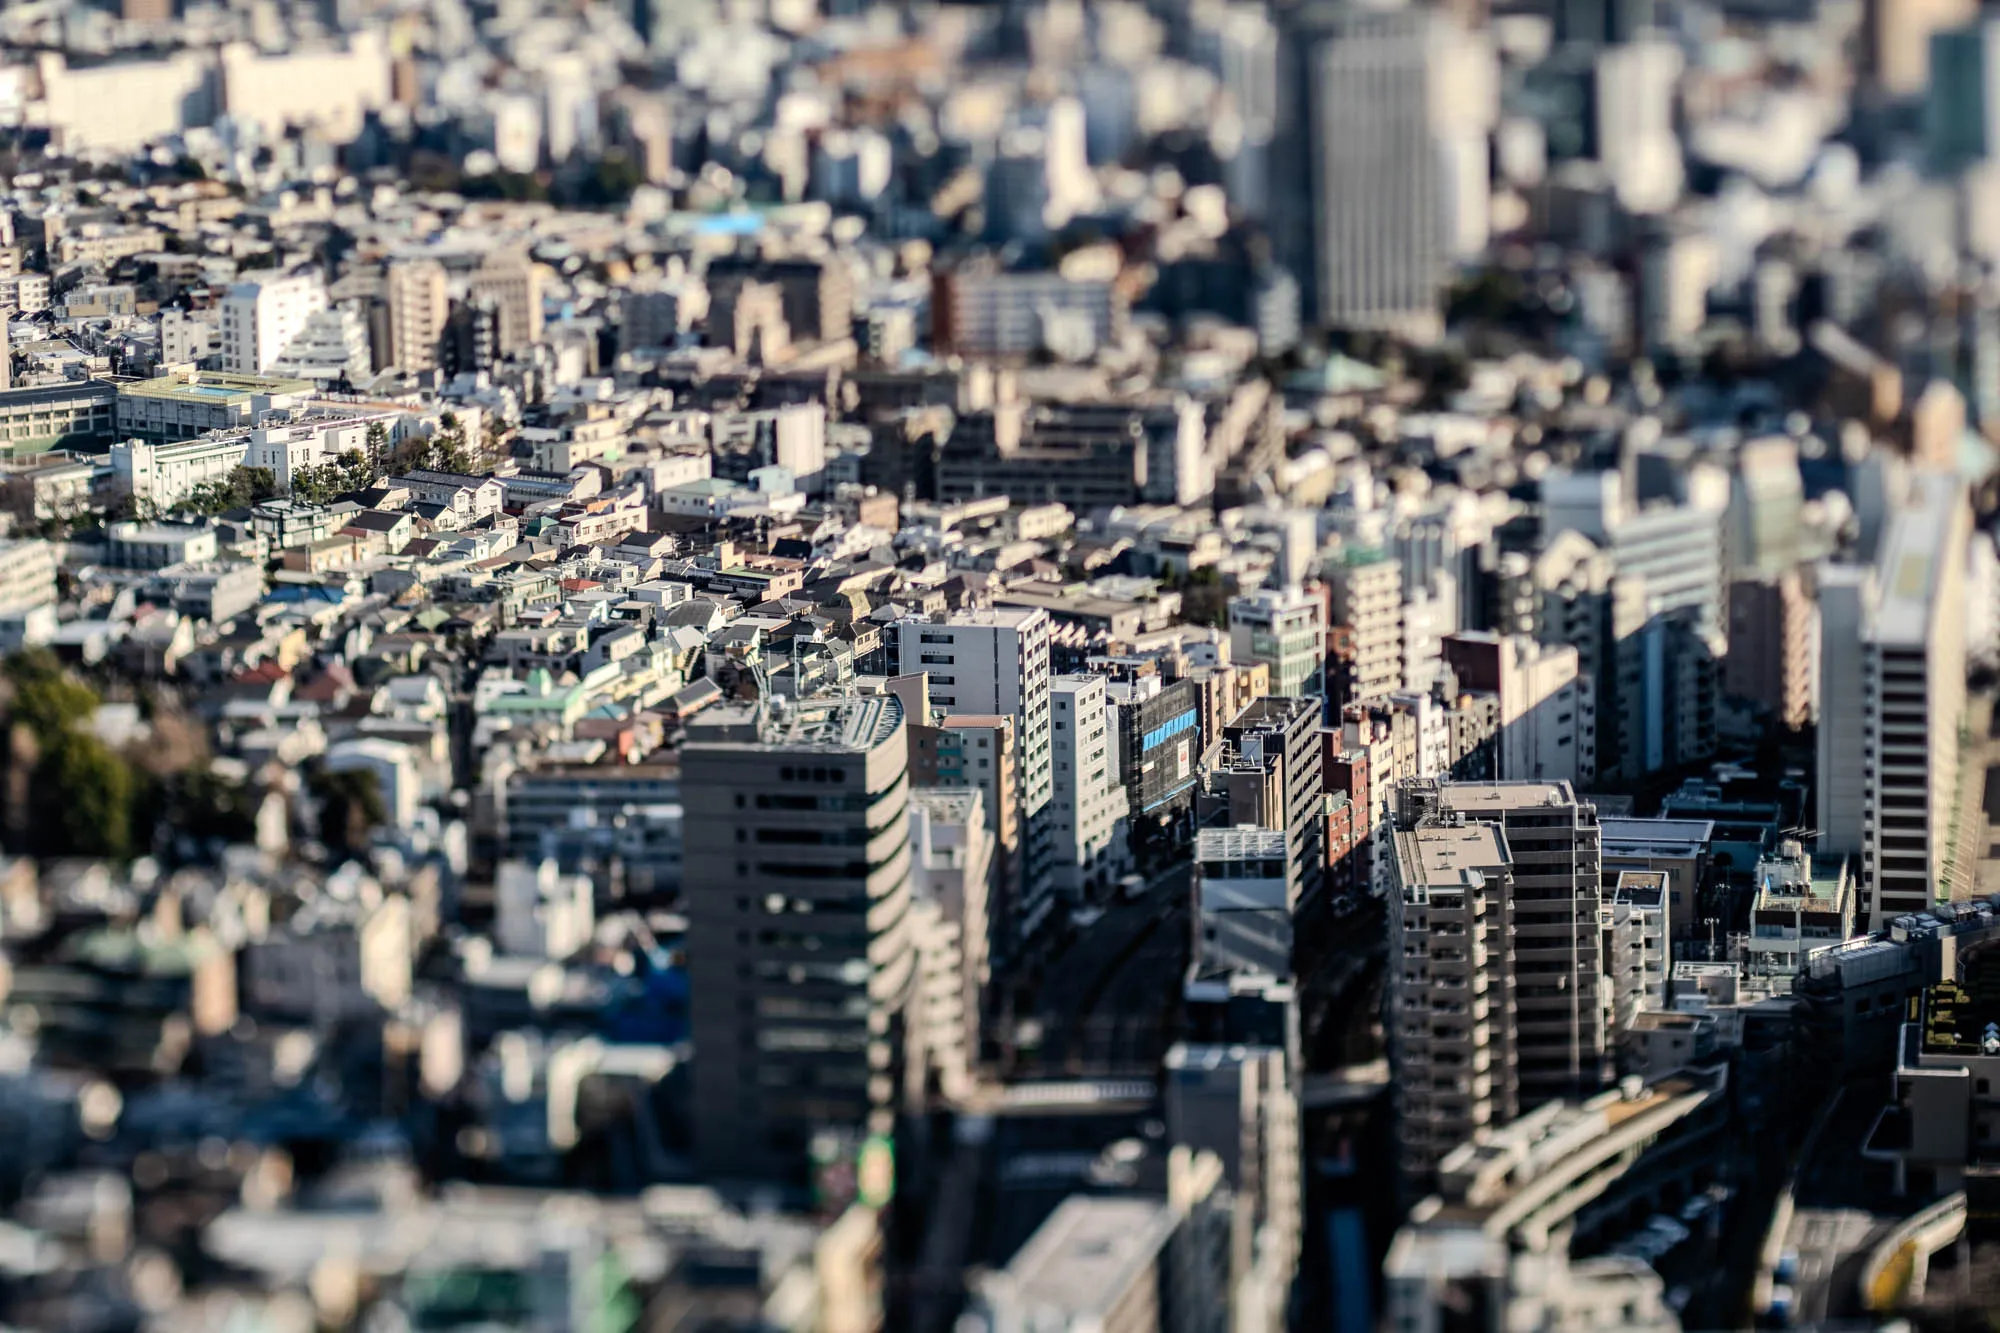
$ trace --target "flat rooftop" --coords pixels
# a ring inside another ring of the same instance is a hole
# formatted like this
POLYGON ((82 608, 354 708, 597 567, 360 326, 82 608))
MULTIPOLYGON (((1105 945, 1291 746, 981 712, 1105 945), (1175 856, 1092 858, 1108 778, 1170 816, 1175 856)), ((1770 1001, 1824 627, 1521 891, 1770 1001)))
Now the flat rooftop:
POLYGON ((1576 801, 1572 785, 1565 781, 1554 782, 1525 780, 1512 782, 1445 782, 1440 787, 1443 809, 1450 810, 1522 809, 1573 805, 1576 801))
POLYGON ((1474 824, 1460 827, 1448 826, 1421 828, 1397 835, 1397 845, 1406 883, 1454 887, 1466 884, 1468 872, 1502 870, 1511 863, 1502 832, 1491 824, 1474 824))
POLYGON ((1934 608, 1940 571, 1945 561, 1961 557, 1945 547, 1962 528, 1956 512, 1967 504, 1964 491, 1955 475, 1915 470, 1911 475, 1908 499, 1892 516, 1878 556, 1878 598, 1873 637, 1880 643, 1915 646, 1927 643, 1933 616, 1940 610, 1949 615, 1960 608, 1934 608))
POLYGON ((1613 888, 1614 900, 1641 906, 1657 906, 1664 900, 1667 888, 1667 874, 1660 871, 1627 871, 1620 872, 1613 888))
POLYGON ((192 402, 237 400, 262 395, 309 394, 316 388, 310 380, 200 372, 191 377, 163 376, 118 385, 121 396, 147 398, 172 399, 192 402))
POLYGON ((1198 862, 1209 862, 1283 858, 1287 855, 1287 835, 1284 831, 1245 826, 1246 827, 1201 829, 1197 831, 1194 859, 1198 862))
POLYGON ((1056 1313, 1058 1326, 1080 1327, 1088 1320, 1108 1316, 1136 1283, 1143 1280, 1178 1223, 1173 1212, 1165 1202, 1138 1198, 1072 1197, 1064 1201, 1014 1256, 1005 1271, 1011 1287, 1025 1309, 1056 1313))
POLYGON ((902 702, 890 694, 786 703, 761 710, 754 703, 715 705, 690 722, 687 749, 719 747, 854 754, 865 753, 886 742, 903 722, 902 702))
POLYGON ((1713 839, 1714 821, 1702 819, 1674 819, 1619 817, 1604 817, 1599 820, 1601 849, 1608 856, 1615 850, 1627 855, 1690 856, 1698 853, 1713 839))

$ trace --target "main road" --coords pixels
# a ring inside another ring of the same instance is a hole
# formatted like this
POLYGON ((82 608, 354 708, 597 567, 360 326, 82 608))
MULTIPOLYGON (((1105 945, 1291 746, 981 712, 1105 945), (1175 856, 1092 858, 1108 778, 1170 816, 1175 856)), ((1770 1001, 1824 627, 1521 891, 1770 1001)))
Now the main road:
POLYGON ((1190 916, 1191 864, 1184 859, 1151 876, 1141 894, 1105 903, 1096 919, 1078 927, 1061 920, 1052 928, 1061 933, 1017 996, 1015 1069, 1046 1075, 1093 1076, 1156 1072, 1172 1035, 1191 949, 1190 916))

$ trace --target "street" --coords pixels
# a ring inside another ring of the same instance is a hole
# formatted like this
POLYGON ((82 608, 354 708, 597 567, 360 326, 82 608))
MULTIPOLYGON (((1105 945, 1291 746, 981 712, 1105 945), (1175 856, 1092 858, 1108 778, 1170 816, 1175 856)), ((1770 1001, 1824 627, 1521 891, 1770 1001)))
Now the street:
POLYGON ((1016 1007, 1017 1019, 1040 1024, 1039 1040, 1024 1043, 1016 1055, 1017 1067, 1049 1074, 1094 1075, 1155 1072, 1170 1040, 1191 948, 1189 905, 1192 865, 1184 860, 1151 877, 1144 893, 1131 901, 1115 898, 1103 905, 1101 917, 1055 945, 1041 968, 1037 983, 1016 1007))

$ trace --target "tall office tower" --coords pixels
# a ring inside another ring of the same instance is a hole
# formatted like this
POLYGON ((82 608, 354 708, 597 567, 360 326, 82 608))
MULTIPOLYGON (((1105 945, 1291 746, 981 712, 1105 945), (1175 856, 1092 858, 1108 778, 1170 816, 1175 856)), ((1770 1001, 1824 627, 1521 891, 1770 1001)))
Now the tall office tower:
POLYGON ((1191 12, 1190 19, 1203 26, 1197 38, 1204 62, 1217 77, 1225 102, 1224 116, 1234 117, 1235 152, 1224 161, 1224 181, 1231 203, 1256 216, 1267 216, 1270 203, 1273 138, 1277 127, 1278 105, 1279 31, 1262 6, 1218 6, 1191 12))
POLYGON ((691 724, 682 759, 692 1035, 699 1052, 694 1124, 695 1154, 705 1175, 802 1179, 812 1134, 825 1128, 877 1133, 890 1127, 905 1005, 914 984, 915 959, 908 931, 910 864, 906 737, 902 704, 892 695, 874 695, 773 707, 730 705, 709 710, 691 724))
POLYGON ((1017 787, 1016 720, 1010 716, 949 713, 935 726, 911 725, 908 729, 910 748, 910 777, 913 788, 974 789, 980 793, 982 813, 994 847, 986 914, 988 924, 985 950, 992 955, 1006 958, 1016 938, 1015 909, 1020 897, 1023 852, 1017 787))
POLYGON ((1044 238, 1096 203, 1096 188, 1087 153, 1084 104, 1072 97, 1060 97, 1044 106, 1029 109, 1000 138, 997 152, 988 169, 984 196, 988 234, 998 240, 1036 241, 1044 238))
POLYGON ((1597 156, 1609 177, 1620 205, 1631 214, 1650 214, 1668 211, 1680 198, 1685 174, 1675 116, 1677 94, 1684 63, 1679 45, 1664 37, 1649 36, 1605 47, 1596 57, 1595 82, 1597 156))
POLYGON ((1284 830, 1287 842, 1288 905, 1294 908, 1317 895, 1324 879, 1323 752, 1319 736, 1319 700, 1271 696, 1253 701, 1223 729, 1224 754, 1221 764, 1230 792, 1230 824, 1284 830))
POLYGON ((1488 184, 1482 141, 1497 114, 1497 77, 1487 41, 1431 10, 1300 4, 1286 14, 1282 33, 1271 213, 1278 261, 1307 280, 1308 315, 1334 326, 1384 329, 1422 340, 1440 330, 1443 284, 1451 257, 1483 243, 1488 184))
POLYGON ((1604 1025, 1606 1001, 1598 909, 1602 903, 1598 811, 1565 783, 1416 783, 1396 788, 1396 828, 1415 829, 1439 822, 1499 826, 1510 879, 1509 933, 1487 969, 1503 988, 1496 1001, 1510 1030, 1520 1078, 1520 1110, 1525 1111, 1557 1097, 1588 1097, 1612 1078, 1612 1053, 1604 1025))
POLYGON ((1447 636, 1442 643, 1443 664, 1452 672, 1460 691, 1495 696, 1497 704, 1494 776, 1504 780, 1595 781, 1598 771, 1596 748, 1597 722, 1593 682, 1581 669, 1576 646, 1543 643, 1527 636, 1471 631, 1447 636))
POLYGON ((1826 563, 1817 570, 1820 642, 1818 656, 1819 721, 1816 732, 1815 829, 1818 856, 1860 858, 1872 784, 1864 756, 1871 729, 1865 713, 1866 642, 1872 619, 1875 578, 1870 566, 1826 563))
POLYGON ((530 256, 521 252, 494 252, 468 278, 468 298, 474 302, 490 302, 498 314, 498 353, 503 358, 540 341, 543 325, 542 295, 543 269, 530 256))
POLYGON ((1015 941, 1029 937, 1054 907, 1051 886, 1054 847, 1051 804, 1053 795, 1050 648, 1053 623, 1045 609, 960 610, 943 622, 902 621, 895 626, 899 672, 928 672, 933 704, 947 712, 1012 717, 1015 727, 1016 789, 1023 839, 1019 890, 1010 906, 1015 941))
POLYGON ((1333 623, 1347 627, 1351 636, 1350 690, 1333 701, 1337 706, 1379 698, 1403 687, 1403 573, 1401 565, 1377 549, 1349 549, 1339 561, 1330 562, 1324 573, 1331 595, 1331 616, 1333 623))
POLYGON ((1986 19, 1965 27, 1936 32, 1931 36, 1929 78, 1925 93, 1923 130, 1927 160, 1933 171, 1953 176, 1977 163, 2000 154, 2000 98, 1993 90, 1993 79, 2000 76, 2000 21, 1986 19))
POLYGON ((1238 662, 1263 663, 1270 669, 1270 691, 1282 697, 1319 697, 1323 692, 1323 673, 1326 648, 1325 602, 1319 597, 1295 587, 1283 589, 1259 589, 1232 597, 1228 604, 1231 656, 1238 662))
POLYGON ((385 282, 388 308, 388 344, 385 363, 412 374, 436 367, 450 309, 447 275, 442 265, 431 259, 392 263, 387 269, 385 282))
POLYGON ((1782 436, 1747 442, 1737 451, 1727 514, 1732 572, 1737 576, 1773 577, 1794 569, 1805 554, 1801 544, 1802 513, 1805 500, 1797 443, 1782 436))
POLYGON ((1817 642, 1817 611, 1801 570, 1793 569, 1774 576, 1738 579, 1730 586, 1729 609, 1731 624, 1728 654, 1724 664, 1724 689, 1730 696, 1753 703, 1781 725, 1796 731, 1812 719, 1815 684, 1813 664, 1817 642))
POLYGON ((1203 747, 1202 692, 1191 678, 1163 685, 1158 675, 1142 675, 1128 681, 1111 680, 1107 686, 1110 709, 1115 780, 1122 783, 1135 839, 1142 842, 1182 823, 1192 808, 1203 747))
POLYGON ((328 306, 328 297, 318 273, 302 273, 289 276, 276 276, 232 284, 222 302, 220 315, 222 366, 229 373, 259 375, 278 360, 314 315, 328 306))
POLYGON ((1440 643, 1444 636, 1464 628, 1459 621, 1460 597, 1457 581, 1449 574, 1439 570, 1428 583, 1411 587, 1402 607, 1402 689, 1421 693, 1432 688, 1441 659, 1440 643))
POLYGON ((1446 825, 1439 823, 1398 829, 1392 835, 1395 892, 1391 895, 1388 1044, 1393 1067, 1400 1169, 1414 1182, 1425 1182, 1441 1157, 1482 1130, 1504 1126, 1519 1112, 1518 1071, 1511 1047, 1517 1035, 1509 1013, 1508 938, 1512 930, 1511 866, 1505 839, 1493 824, 1446 825))
POLYGON ((1283 828, 1246 825, 1199 829, 1195 835, 1193 885, 1198 917, 1193 975, 1209 979, 1254 975, 1289 981, 1294 975, 1294 903, 1297 885, 1288 856, 1288 834, 1283 828))
POLYGON ((1897 99, 1922 95, 1928 81, 1932 35, 1968 25, 1978 16, 1979 0, 1867 0, 1863 35, 1864 73, 1879 94, 1897 99))
POLYGON ((1052 880, 1056 890, 1078 900, 1107 887, 1122 873, 1127 810, 1125 789, 1118 779, 1110 730, 1106 678, 1099 675, 1069 675, 1055 678, 1050 689, 1053 769, 1051 816, 1053 835, 1052 880))
POLYGON ((1871 576, 1831 565, 1822 571, 1821 726, 1819 739, 1821 854, 1846 851, 1861 852, 1861 910, 1868 929, 1880 929, 1890 919, 1956 896, 1970 884, 1969 847, 1953 845, 1960 796, 1959 736, 1966 704, 1965 571, 1971 516, 1964 489, 1951 473, 1913 472, 1908 495, 1891 514, 1871 576), (1852 773, 1861 774, 1858 812, 1852 773))

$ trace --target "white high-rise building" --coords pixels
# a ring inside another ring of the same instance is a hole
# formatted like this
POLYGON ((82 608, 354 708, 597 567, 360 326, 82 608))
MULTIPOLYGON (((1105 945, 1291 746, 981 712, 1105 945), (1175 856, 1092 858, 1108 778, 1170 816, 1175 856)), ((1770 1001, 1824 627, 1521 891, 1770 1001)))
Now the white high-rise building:
POLYGON ((308 272, 287 276, 276 276, 233 284, 221 304, 221 353, 225 372, 258 376, 271 367, 302 333, 313 316, 328 307, 328 297, 320 274, 308 272))
POLYGON ((1114 745, 1110 734, 1106 677, 1086 674, 1057 677, 1051 687, 1053 775, 1052 817, 1054 853, 1052 872, 1055 889, 1076 898, 1087 898, 1092 890, 1106 888, 1122 870, 1127 797, 1114 769, 1114 745))
POLYGON ((959 610, 945 623, 902 621, 895 628, 899 673, 928 673, 932 705, 947 714, 1011 716, 1016 722, 1017 794, 1020 822, 1026 834, 1021 896, 1014 908, 1017 931, 1025 939, 1051 908, 1051 870, 1054 848, 1050 806, 1053 796, 1050 647, 1053 623, 1045 609, 959 610))
POLYGON ((1859 853, 1861 866, 1860 924, 1874 931, 1897 915, 1925 910, 1970 881, 1970 867, 1950 839, 1960 792, 1959 738, 1966 702, 1965 582, 1972 516, 1962 484, 1951 474, 1921 471, 1912 473, 1908 495, 1889 517, 1873 567, 1827 566, 1820 571, 1821 609, 1818 854, 1859 853))
POLYGON ((1434 337, 1441 327, 1441 297, 1450 259, 1483 241, 1487 188, 1485 156, 1476 149, 1497 116, 1497 84, 1491 50, 1484 41, 1429 10, 1356 7, 1334 11, 1326 27, 1298 37, 1312 45, 1303 57, 1305 84, 1293 113, 1306 118, 1294 135, 1306 145, 1302 182, 1274 182, 1274 189, 1307 190, 1313 301, 1318 320, 1335 326, 1381 328, 1418 338, 1434 337))

